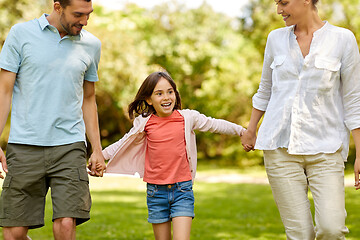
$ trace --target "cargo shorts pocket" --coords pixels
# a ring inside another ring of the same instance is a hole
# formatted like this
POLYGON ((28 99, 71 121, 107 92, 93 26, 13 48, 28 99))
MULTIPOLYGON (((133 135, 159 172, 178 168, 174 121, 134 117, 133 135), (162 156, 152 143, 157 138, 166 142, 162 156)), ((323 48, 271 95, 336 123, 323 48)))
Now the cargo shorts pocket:
POLYGON ((6 207, 8 208, 11 206, 7 206, 11 203, 11 201, 9 193, 9 188, 12 180, 12 176, 7 175, 3 183, 1 196, 0 203, 0 217, 1 219, 6 218, 6 207))
POLYGON ((79 184, 78 191, 79 189, 79 209, 83 211, 90 212, 91 206, 91 199, 89 187, 89 177, 87 173, 86 168, 78 168, 79 184))

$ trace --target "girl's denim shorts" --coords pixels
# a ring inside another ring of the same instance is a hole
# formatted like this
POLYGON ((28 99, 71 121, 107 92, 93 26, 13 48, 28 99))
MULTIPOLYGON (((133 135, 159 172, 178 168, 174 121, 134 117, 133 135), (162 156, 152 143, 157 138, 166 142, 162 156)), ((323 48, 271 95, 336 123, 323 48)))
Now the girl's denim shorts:
POLYGON ((188 181, 180 182, 173 184, 161 185, 151 184, 147 183, 147 195, 148 217, 148 223, 164 223, 169 221, 175 217, 190 217, 194 218, 194 196, 192 188, 192 180, 188 181))

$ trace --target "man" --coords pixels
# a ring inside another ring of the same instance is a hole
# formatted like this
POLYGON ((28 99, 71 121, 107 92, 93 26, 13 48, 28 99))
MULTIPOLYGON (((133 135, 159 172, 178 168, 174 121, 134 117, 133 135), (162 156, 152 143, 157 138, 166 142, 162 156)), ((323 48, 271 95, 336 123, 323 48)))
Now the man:
MULTIPOLYGON (((105 165, 101 152, 94 82, 98 81, 97 69, 100 56, 101 43, 96 37, 81 28, 86 25, 90 15, 93 11, 91 0, 54 0, 53 11, 50 15, 45 14, 38 19, 16 25, 11 29, 0 54, 0 135, 3 130, 9 113, 12 99, 11 126, 6 156, 0 148, 0 160, 6 176, 0 201, 0 224, 3 228, 4 239, 28 239, 27 235, 28 229, 44 226, 44 209, 46 193, 51 188, 53 208, 53 231, 55 239, 75 239, 77 225, 89 220, 89 214, 91 203, 86 166, 85 126, 93 151, 89 165, 92 176, 101 176, 105 165), (96 165, 101 166, 96 170, 96 165)), ((0 171, 0 178, 4 177, 0 171)))

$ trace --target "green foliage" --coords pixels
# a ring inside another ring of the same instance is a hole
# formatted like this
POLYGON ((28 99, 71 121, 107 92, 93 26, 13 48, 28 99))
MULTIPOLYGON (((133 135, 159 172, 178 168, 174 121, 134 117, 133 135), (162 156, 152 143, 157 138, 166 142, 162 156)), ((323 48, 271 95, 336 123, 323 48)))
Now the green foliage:
MULTIPOLYGON (((214 12, 205 2, 199 9, 188 9, 174 1, 149 10, 130 4, 122 11, 108 11, 98 6, 87 29, 102 39, 102 59, 100 65, 100 74, 101 82, 97 85, 101 132, 104 146, 119 139, 131 126, 126 114, 127 106, 132 100, 140 84, 150 72, 162 69, 166 69, 172 76, 176 82, 182 97, 182 103, 184 108, 196 109, 206 115, 227 120, 246 125, 251 107, 251 97, 257 88, 262 58, 250 41, 237 32, 233 19, 225 15, 214 12)), ((224 158, 227 163, 238 165, 243 165, 241 160, 243 153, 239 138, 203 133, 198 133, 198 146, 200 158, 213 159, 224 158)), ((260 154, 255 154, 257 159, 260 154)))
POLYGON ((15 0, 17 1, 9 0, 0 0, 0 46, 2 46, 6 36, 11 26, 17 23, 35 18, 45 9, 49 7, 49 0, 40 0, 36 1, 26 0, 15 0))
MULTIPOLYGON (((99 69, 100 81, 97 85, 97 97, 102 143, 104 148, 120 138, 130 129, 132 124, 127 115, 127 106, 133 99, 140 84, 151 72, 166 69, 173 77, 180 91, 184 108, 196 109, 206 115, 231 121, 246 126, 250 117, 251 107, 251 98, 256 91, 260 80, 263 57, 267 36, 271 30, 284 26, 282 18, 276 14, 276 3, 263 0, 250 0, 239 18, 233 18, 216 12, 205 2, 197 9, 187 9, 181 2, 173 0, 150 9, 145 9, 133 4, 126 5, 124 9, 115 11, 96 6, 89 23, 86 28, 102 40, 102 54, 99 69)), ((244 167, 261 164, 262 153, 258 151, 248 154, 243 151, 238 137, 204 133, 197 133, 199 158, 214 161, 221 159, 221 164, 244 167)), ((53 3, 49 0, 34 1, 26 0, 15 1, 0 0, 0 41, 4 40, 7 32, 13 24, 37 17, 53 3)), ((360 9, 359 0, 320 0, 318 7, 321 16, 333 24, 345 27, 353 31, 359 42, 360 18, 357 13, 360 9)), ((4 148, 9 129, 8 124, 0 140, 0 145, 4 148)), ((352 143, 349 159, 354 159, 352 143)))

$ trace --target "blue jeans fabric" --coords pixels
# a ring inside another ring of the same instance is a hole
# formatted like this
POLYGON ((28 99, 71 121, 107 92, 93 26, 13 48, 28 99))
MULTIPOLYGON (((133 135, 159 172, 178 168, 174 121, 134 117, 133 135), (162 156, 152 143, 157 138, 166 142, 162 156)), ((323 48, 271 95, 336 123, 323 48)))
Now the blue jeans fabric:
POLYGON ((174 184, 161 185, 151 184, 147 183, 147 195, 148 217, 148 223, 162 223, 170 221, 172 218, 177 217, 183 216, 190 217, 194 218, 194 196, 192 188, 192 181, 179 182, 174 184))

